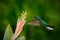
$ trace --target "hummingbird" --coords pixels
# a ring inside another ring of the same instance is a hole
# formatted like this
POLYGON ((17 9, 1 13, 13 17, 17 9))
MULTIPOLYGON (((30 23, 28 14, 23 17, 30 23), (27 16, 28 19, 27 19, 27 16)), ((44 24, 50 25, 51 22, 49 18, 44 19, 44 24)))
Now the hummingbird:
POLYGON ((52 26, 51 26, 46 22, 38 16, 34 16, 34 19, 29 23, 27 24, 31 25, 38 26, 42 25, 43 26, 47 29, 50 30, 54 30, 52 26))

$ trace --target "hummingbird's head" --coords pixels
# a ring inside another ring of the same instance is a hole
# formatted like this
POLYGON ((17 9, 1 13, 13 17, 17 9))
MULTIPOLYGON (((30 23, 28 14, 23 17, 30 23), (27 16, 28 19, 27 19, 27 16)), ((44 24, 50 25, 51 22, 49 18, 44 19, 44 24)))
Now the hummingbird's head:
POLYGON ((35 16, 33 17, 37 20, 40 20, 39 16, 35 16))

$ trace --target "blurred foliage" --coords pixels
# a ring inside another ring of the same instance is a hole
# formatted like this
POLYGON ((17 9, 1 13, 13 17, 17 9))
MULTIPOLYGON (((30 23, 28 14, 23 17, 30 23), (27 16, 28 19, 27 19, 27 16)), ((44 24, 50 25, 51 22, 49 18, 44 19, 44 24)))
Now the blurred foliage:
POLYGON ((25 35, 26 36, 26 40, 60 40, 60 26, 59 28, 60 24, 60 0, 0 0, 0 40, 4 39, 3 38, 4 33, 6 28, 8 24, 11 24, 11 26, 13 30, 14 31, 15 31, 17 19, 21 14, 22 11, 27 10, 28 10, 29 14, 27 19, 27 23, 28 22, 31 20, 32 16, 37 15, 39 16, 47 22, 54 27, 54 31, 50 32, 40 27, 31 26, 27 25, 25 25, 23 30, 21 34, 21 35, 25 35))
POLYGON ((8 25, 5 32, 3 39, 4 40, 11 40, 12 38, 13 32, 12 31, 12 27, 11 29, 10 25, 8 25))

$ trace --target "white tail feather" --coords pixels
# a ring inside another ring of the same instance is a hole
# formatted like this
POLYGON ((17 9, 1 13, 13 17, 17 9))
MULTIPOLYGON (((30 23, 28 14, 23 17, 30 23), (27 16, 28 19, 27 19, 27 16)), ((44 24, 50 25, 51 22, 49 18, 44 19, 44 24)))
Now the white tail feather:
POLYGON ((49 30, 54 30, 54 29, 50 27, 45 27, 49 30))

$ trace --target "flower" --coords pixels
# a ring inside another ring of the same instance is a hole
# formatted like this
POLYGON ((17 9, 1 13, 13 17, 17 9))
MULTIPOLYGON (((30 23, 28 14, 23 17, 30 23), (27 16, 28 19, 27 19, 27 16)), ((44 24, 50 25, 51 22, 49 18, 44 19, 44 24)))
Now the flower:
POLYGON ((13 36, 13 40, 14 40, 18 37, 21 32, 26 21, 25 18, 26 20, 26 13, 27 15, 26 10, 25 13, 24 11, 22 15, 21 13, 22 16, 18 18, 17 25, 15 32, 13 36))

